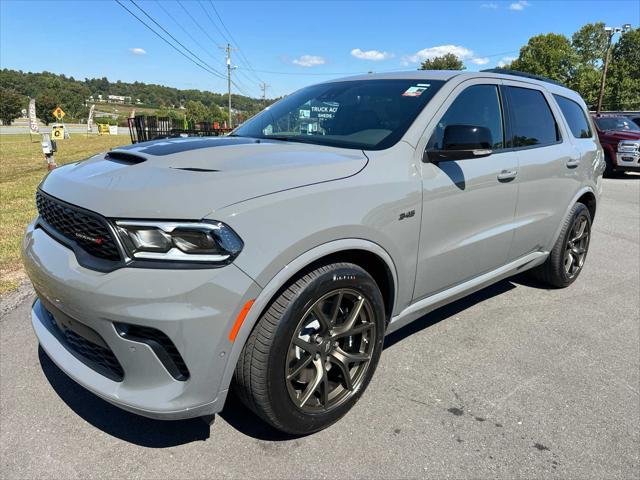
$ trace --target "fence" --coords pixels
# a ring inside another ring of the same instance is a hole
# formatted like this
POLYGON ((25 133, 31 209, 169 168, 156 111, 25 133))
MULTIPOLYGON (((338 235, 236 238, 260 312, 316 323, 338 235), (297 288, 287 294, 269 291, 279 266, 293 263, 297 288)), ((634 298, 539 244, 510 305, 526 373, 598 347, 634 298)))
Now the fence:
POLYGON ((202 122, 198 123, 167 117, 146 116, 142 115, 127 119, 132 144, 157 139, 184 136, 219 136, 231 132, 232 128, 220 127, 217 122, 202 122))

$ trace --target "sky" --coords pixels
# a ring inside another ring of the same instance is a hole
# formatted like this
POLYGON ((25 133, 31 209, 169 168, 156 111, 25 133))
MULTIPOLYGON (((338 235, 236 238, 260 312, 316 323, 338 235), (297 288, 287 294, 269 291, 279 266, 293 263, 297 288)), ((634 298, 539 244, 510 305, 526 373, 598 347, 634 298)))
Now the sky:
POLYGON ((306 85, 351 74, 416 69, 424 59, 450 52, 460 57, 470 71, 499 66, 517 56, 519 49, 533 35, 552 32, 569 36, 586 23, 601 21, 614 27, 629 23, 638 28, 640 21, 640 0, 618 1, 551 1, 537 0, 423 1, 419 2, 387 1, 300 1, 296 2, 183 0, 179 3, 167 0, 134 0, 144 13, 128 0, 120 0, 122 4, 168 39, 158 24, 200 59, 205 71, 166 44, 115 1, 52 1, 0 0, 0 67, 34 72, 49 71, 79 78, 106 77, 111 81, 137 81, 177 87, 226 92, 226 66, 224 45, 232 43, 233 92, 261 96, 260 83, 267 83, 266 96, 271 98, 287 94, 306 85))

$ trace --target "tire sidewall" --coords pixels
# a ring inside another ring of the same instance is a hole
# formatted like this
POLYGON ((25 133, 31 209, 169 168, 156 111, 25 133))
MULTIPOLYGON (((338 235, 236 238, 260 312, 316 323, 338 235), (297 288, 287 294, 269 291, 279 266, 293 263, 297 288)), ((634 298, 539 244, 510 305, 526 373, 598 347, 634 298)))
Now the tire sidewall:
POLYGON ((339 264, 314 278, 310 282, 297 292, 284 313, 278 325, 274 341, 269 353, 269 364, 267 369, 268 381, 268 395, 273 412, 279 423, 283 424, 292 433, 311 433, 330 425, 344 416, 357 401, 371 380, 381 354, 384 338, 385 318, 383 298, 376 283, 368 273, 355 265, 350 266, 339 264), (296 407, 288 394, 284 372, 290 342, 304 313, 323 295, 340 288, 347 288, 355 290, 362 294, 371 304, 376 326, 376 340, 372 355, 371 362, 363 380, 354 394, 340 405, 326 413, 306 413, 296 407))
POLYGON ((584 260, 586 262, 589 250, 591 238, 591 231, 592 223, 591 216, 587 207, 583 203, 578 203, 573 209, 565 233, 561 238, 561 243, 557 246, 556 259, 558 272, 564 286, 567 286, 574 282, 580 275, 584 266, 572 277, 569 276, 566 271, 564 265, 564 256, 567 242, 571 234, 572 234, 573 226, 577 219, 582 216, 587 219, 587 226, 589 234, 589 239, 586 248, 584 260))

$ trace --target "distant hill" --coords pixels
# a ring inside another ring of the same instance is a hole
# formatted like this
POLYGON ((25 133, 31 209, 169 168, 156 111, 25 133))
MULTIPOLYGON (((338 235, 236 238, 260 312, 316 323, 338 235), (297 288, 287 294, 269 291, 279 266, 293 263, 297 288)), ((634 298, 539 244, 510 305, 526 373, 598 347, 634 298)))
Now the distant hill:
MULTIPOLYGON (((1 69, 0 74, 0 88, 11 89, 22 95, 32 97, 47 95, 55 97, 68 115, 72 118, 82 118, 86 113, 86 100, 92 95, 95 99, 99 94, 105 99, 110 95, 131 97, 133 103, 140 101, 140 107, 148 107, 158 109, 176 108, 190 101, 199 101, 207 107, 215 104, 223 108, 227 105, 227 94, 191 89, 185 90, 154 84, 147 84, 140 82, 127 83, 119 81, 113 82, 104 77, 80 80, 72 77, 46 72, 34 73, 8 69, 1 69)), ((247 116, 251 116, 264 108, 265 104, 261 99, 256 99, 240 95, 232 94, 232 106, 247 116)))

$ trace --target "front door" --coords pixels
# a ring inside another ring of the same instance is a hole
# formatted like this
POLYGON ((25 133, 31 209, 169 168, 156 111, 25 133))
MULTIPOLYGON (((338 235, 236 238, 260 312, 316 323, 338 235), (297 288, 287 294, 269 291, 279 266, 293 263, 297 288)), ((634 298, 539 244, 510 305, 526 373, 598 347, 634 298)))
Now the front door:
POLYGON ((438 113, 437 123, 428 129, 427 149, 441 149, 445 128, 450 125, 470 125, 488 128, 491 132, 493 147, 491 155, 480 158, 422 164, 423 188, 422 220, 414 300, 419 300, 506 264, 513 236, 514 219, 517 197, 517 158, 514 153, 505 149, 505 133, 500 82, 487 79, 476 79, 461 84, 450 96, 438 113))

